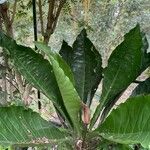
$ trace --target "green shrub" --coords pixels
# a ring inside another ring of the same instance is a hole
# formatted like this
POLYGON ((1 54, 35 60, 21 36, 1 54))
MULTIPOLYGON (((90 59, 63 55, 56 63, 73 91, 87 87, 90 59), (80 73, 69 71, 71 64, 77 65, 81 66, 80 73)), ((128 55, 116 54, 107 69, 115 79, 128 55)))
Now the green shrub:
POLYGON ((71 48, 64 40, 59 54, 53 51, 47 46, 41 43, 36 43, 37 48, 45 53, 47 57, 47 60, 40 54, 28 47, 18 45, 15 41, 4 34, 0 32, 0 45, 8 50, 10 56, 13 61, 14 65, 23 76, 27 80, 44 94, 51 100, 57 111, 63 119, 62 126, 58 127, 52 123, 50 123, 41 118, 39 114, 29 109, 20 106, 0 107, 0 144, 3 145, 43 145, 41 144, 57 145, 59 149, 72 149, 109 149, 112 145, 112 149, 132 149, 127 145, 140 144, 145 148, 149 148, 150 142, 150 121, 149 117, 150 95, 140 95, 144 93, 148 94, 149 90, 137 90, 143 88, 143 84, 139 84, 138 89, 134 90, 134 95, 116 109, 115 109, 110 112, 116 102, 129 85, 150 65, 150 60, 149 53, 147 53, 147 41, 144 35, 141 33, 139 24, 124 36, 124 40, 112 53, 108 61, 108 65, 106 68, 102 68, 102 61, 101 56, 87 36, 85 29, 83 29, 71 48), (102 93, 99 103, 93 116, 90 119, 90 107, 95 93, 102 79, 102 93))

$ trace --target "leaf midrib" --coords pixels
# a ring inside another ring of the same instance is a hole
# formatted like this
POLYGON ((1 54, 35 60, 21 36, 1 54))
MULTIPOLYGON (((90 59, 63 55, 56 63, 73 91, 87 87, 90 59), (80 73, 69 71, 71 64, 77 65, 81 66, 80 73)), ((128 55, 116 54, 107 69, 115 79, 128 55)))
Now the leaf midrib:
POLYGON ((103 106, 108 97, 109 94, 112 89, 112 87, 116 81, 117 79, 117 77, 120 71, 121 65, 120 65, 114 78, 110 86, 108 91, 107 92, 105 96, 102 100, 101 106, 103 106))
MULTIPOLYGON (((85 50, 85 46, 84 48, 84 75, 83 76, 84 80, 82 89, 83 89, 82 97, 82 101, 86 101, 84 99, 85 85, 85 80, 86 76, 85 78, 86 66, 86 60, 85 56, 86 58, 85 50)), ((83 42, 85 43, 85 41, 83 42)), ((84 44, 84 45, 85 45, 86 44, 84 44)))
POLYGON ((46 96, 52 100, 55 105, 56 103, 53 99, 53 98, 48 95, 46 90, 40 85, 39 81, 34 78, 30 72, 27 71, 29 70, 25 69, 27 68, 23 66, 25 65, 22 65, 23 64, 19 62, 21 61, 17 61, 20 59, 16 59, 16 63, 20 65, 21 66, 22 66, 23 69, 26 70, 26 74, 27 74, 31 77, 33 81, 37 83, 40 88, 41 88, 42 92, 46 94, 46 96))

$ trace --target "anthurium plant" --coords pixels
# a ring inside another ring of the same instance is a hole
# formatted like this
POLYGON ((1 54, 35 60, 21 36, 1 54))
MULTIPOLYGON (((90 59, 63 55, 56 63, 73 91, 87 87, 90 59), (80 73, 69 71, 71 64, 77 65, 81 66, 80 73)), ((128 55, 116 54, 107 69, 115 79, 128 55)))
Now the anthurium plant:
POLYGON ((102 68, 102 60, 101 56, 88 37, 85 29, 82 30, 71 47, 64 41, 59 53, 53 51, 47 46, 42 43, 37 42, 35 43, 36 47, 46 55, 46 60, 42 55, 30 48, 17 44, 16 41, 1 32, 0 35, 0 46, 7 49, 14 66, 22 75, 30 83, 44 94, 54 105, 58 114, 63 120, 61 126, 57 126, 51 122, 45 120, 36 112, 26 107, 13 105, 5 107, 0 107, 0 145, 7 146, 11 146, 16 145, 20 146, 24 145, 29 146, 44 145, 57 146, 58 149, 92 150, 98 149, 102 150, 115 149, 122 150, 133 149, 135 145, 146 149, 150 148, 150 95, 148 95, 150 91, 150 80, 148 79, 140 83, 133 92, 131 97, 124 103, 119 105, 116 109, 112 109, 119 98, 131 83, 135 82, 136 78, 150 65, 150 54, 147 53, 148 43, 145 36, 140 30, 140 26, 138 25, 126 34, 125 34, 123 42, 115 48, 110 57, 106 68, 102 68), (93 115, 90 115, 90 110, 93 98, 98 87, 98 86, 102 81, 102 94, 100 95, 100 99, 93 115))

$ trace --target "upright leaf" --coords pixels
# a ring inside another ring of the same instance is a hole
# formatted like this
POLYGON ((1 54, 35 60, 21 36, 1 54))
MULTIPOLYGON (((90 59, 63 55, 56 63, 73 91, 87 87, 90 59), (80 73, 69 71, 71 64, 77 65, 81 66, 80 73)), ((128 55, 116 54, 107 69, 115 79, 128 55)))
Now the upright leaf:
POLYGON ((100 81, 102 77, 102 66, 101 68, 102 63, 101 56, 92 43, 87 37, 87 35, 85 29, 79 34, 79 35, 73 45, 73 49, 64 42, 60 51, 60 53, 62 56, 70 66, 73 72, 75 80, 75 86, 80 96, 84 103, 88 103, 90 105, 92 99, 100 81))
POLYGON ((64 104, 69 115, 74 126, 74 128, 80 136, 81 132, 81 125, 79 119, 79 112, 81 109, 81 103, 80 98, 74 87, 73 82, 73 77, 70 71, 70 69, 68 65, 65 62, 59 55, 59 54, 52 52, 49 47, 45 45, 40 43, 36 43, 36 46, 41 50, 45 52, 48 57, 49 60, 53 68, 53 69, 56 79, 60 92, 64 102, 64 104))
POLYGON ((149 148, 150 144, 150 116, 149 118, 150 110, 149 108, 150 104, 150 97, 149 95, 147 96, 141 96, 128 99, 125 103, 120 105, 117 109, 112 111, 112 112, 108 118, 106 118, 105 122, 99 126, 96 130, 103 138, 119 143, 124 144, 142 144, 143 147, 148 148, 149 148))
POLYGON ((112 53, 108 61, 108 65, 104 72, 104 76, 102 89, 102 93, 100 101, 100 105, 97 108, 92 120, 91 126, 93 126, 93 125, 97 119, 103 107, 107 104, 111 102, 111 100, 115 99, 116 96, 121 92, 128 87, 130 83, 134 81, 139 73, 141 68, 141 59, 142 51, 141 53, 142 43, 142 38, 139 25, 137 25, 137 26, 124 36, 124 41, 119 45, 117 47, 112 53))
POLYGON ((38 113, 34 112, 30 109, 26 109, 20 106, 12 106, 8 107, 1 107, 0 110, 0 145, 4 145, 4 146, 8 145, 21 144, 19 145, 26 144, 36 144, 49 143, 55 143, 67 138, 68 135, 62 129, 62 131, 51 124, 47 121, 40 117, 40 116, 38 113))

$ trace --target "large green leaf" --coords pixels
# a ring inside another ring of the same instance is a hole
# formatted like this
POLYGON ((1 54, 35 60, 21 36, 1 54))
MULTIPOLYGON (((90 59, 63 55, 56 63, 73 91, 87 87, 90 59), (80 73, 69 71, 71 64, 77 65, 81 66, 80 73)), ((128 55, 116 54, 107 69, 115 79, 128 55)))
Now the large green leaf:
POLYGON ((91 124, 92 127, 93 125, 99 116, 100 113, 102 109, 105 105, 109 103, 118 96, 118 94, 127 88, 130 84, 132 82, 135 80, 139 73, 141 68, 141 64, 142 58, 141 60, 142 51, 141 53, 142 43, 142 38, 139 25, 137 25, 137 26, 124 36, 124 41, 119 45, 117 47, 113 52, 110 57, 108 61, 108 67, 105 69, 104 74, 103 84, 102 89, 102 93, 100 101, 100 103, 97 108, 93 117, 91 124))
POLYGON ((56 79, 60 92, 64 102, 64 104, 69 115, 74 126, 74 128, 77 132, 79 135, 81 132, 81 125, 79 119, 79 112, 81 109, 81 103, 80 98, 77 92, 74 87, 73 82, 73 76, 69 67, 66 63, 61 57, 60 55, 56 53, 51 51, 49 47, 41 43, 36 43, 36 46, 41 50, 45 52, 48 57, 49 60, 53 68, 53 69, 56 79))
MULTIPOLYGON (((147 52, 148 46, 149 46, 148 43, 147 39, 144 33, 140 33, 142 34, 142 40, 143 44, 141 50, 142 53, 141 58, 142 59, 141 63, 141 67, 138 74, 137 73, 137 78, 150 64, 150 53, 147 52)), ((106 105, 105 104, 105 109, 104 109, 102 114, 101 116, 101 120, 105 119, 105 118, 111 109, 120 97, 125 90, 124 88, 120 93, 117 94, 119 95, 114 96, 116 97, 109 101, 111 102, 109 103, 106 105)), ((145 84, 145 82, 142 84, 141 82, 140 85, 134 90, 134 94, 132 96, 136 94, 135 92, 136 90, 137 94, 141 94, 138 92, 142 91, 140 92, 144 92, 144 87, 146 91, 147 89, 147 94, 148 92, 148 87, 146 87, 148 83, 148 80, 145 84), (143 87, 143 91, 142 89, 143 87)))
POLYGON ((133 96, 142 95, 150 94, 150 78, 149 78, 144 81, 140 83, 139 84, 133 91, 131 95, 133 98, 133 96))
POLYGON ((34 112, 30 109, 26 109, 20 106, 11 106, 9 107, 1 107, 0 110, 0 145, 5 145, 3 146, 9 145, 20 144, 18 145, 25 144, 34 144, 54 143, 60 140, 66 139, 68 135, 61 129, 61 130, 58 128, 54 126, 47 121, 40 117, 40 116, 38 113, 34 112))
POLYGON ((82 100, 86 103, 90 104, 95 92, 102 77, 102 69, 101 64, 102 66, 102 61, 101 56, 94 46, 92 42, 87 38, 87 35, 85 29, 81 31, 81 32, 77 38, 73 45, 73 49, 69 46, 68 46, 66 42, 63 42, 62 49, 61 47, 60 53, 62 56, 70 66, 73 72, 75 80, 75 86, 82 100))
POLYGON ((101 100, 100 99, 101 105, 104 105, 109 102, 109 100, 113 99, 114 97, 124 89, 133 81, 134 81, 138 74, 140 69, 141 61, 141 55, 142 39, 139 26, 137 26, 125 35, 125 39, 124 40, 114 51, 110 57, 108 61, 108 66, 105 71, 104 74, 103 86, 101 100))
POLYGON ((102 137, 112 141, 124 144, 138 144, 138 143, 142 144, 143 147, 148 148, 150 145, 150 108, 149 110, 150 104, 150 97, 149 95, 147 96, 141 96, 128 99, 125 103, 120 105, 116 110, 113 110, 111 114, 106 119, 96 130, 102 137))
POLYGON ((14 63, 14 65, 17 69, 25 78, 27 80, 34 86, 45 94, 53 103, 59 112, 61 112, 61 115, 63 115, 63 117, 67 117, 67 120, 71 120, 70 119, 68 116, 62 100, 61 94, 60 93, 59 88, 57 84, 56 79, 54 75, 52 67, 48 61, 49 60, 44 59, 43 56, 37 53, 31 49, 31 48, 19 45, 17 45, 15 41, 11 38, 0 32, 0 46, 1 46, 7 49, 14 63), (64 114, 65 112, 65 116, 64 114))

